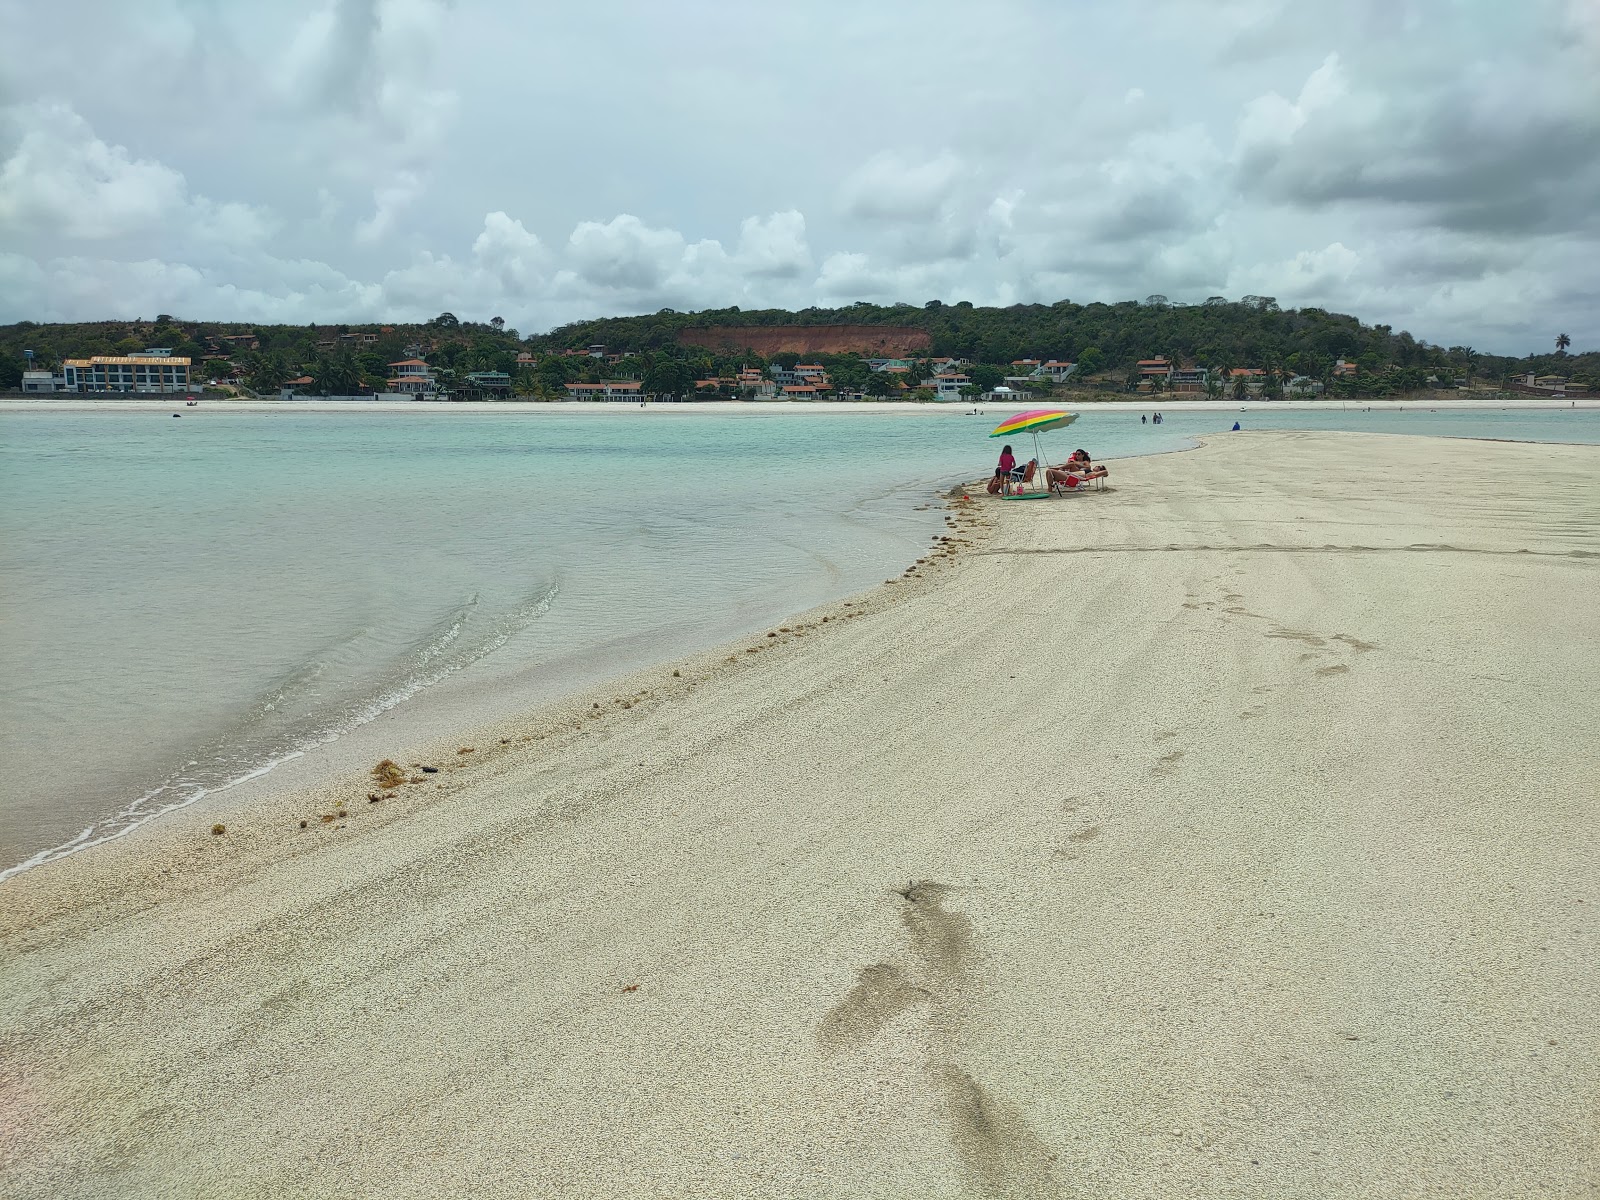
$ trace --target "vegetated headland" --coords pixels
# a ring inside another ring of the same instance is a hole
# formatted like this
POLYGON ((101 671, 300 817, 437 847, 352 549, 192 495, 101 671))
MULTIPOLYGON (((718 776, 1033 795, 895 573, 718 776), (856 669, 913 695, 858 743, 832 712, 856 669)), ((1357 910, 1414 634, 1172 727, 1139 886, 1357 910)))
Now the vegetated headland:
POLYGON ((1430 389, 1495 388, 1558 397, 1591 395, 1600 384, 1600 349, 1571 355, 1567 334, 1552 335, 1553 353, 1514 358, 1428 344, 1405 331, 1317 308, 1283 309, 1270 297, 1212 298, 1195 305, 1152 296, 1138 302, 975 307, 969 303, 884 306, 860 303, 837 309, 673 311, 579 322, 525 338, 498 316, 480 323, 446 312, 422 324, 257 325, 173 317, 66 324, 19 323, 0 328, 0 391, 160 390, 116 381, 65 372, 64 363, 140 363, 152 349, 187 363, 181 389, 252 397, 391 395, 435 399, 640 399, 945 400, 1070 397, 1082 401, 1133 394, 1219 400, 1402 397, 1430 389))

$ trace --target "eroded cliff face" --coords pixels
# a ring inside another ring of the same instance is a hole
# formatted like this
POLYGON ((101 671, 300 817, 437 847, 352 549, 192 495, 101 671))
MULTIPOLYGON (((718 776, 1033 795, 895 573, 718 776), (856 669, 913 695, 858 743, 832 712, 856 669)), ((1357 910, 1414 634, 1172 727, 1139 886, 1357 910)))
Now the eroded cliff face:
POLYGON ((679 336, 680 343, 716 350, 746 350, 766 356, 787 352, 803 354, 855 352, 867 357, 895 357, 914 352, 923 352, 931 348, 931 337, 927 331, 909 327, 869 325, 821 325, 815 326, 718 327, 683 330, 679 336))

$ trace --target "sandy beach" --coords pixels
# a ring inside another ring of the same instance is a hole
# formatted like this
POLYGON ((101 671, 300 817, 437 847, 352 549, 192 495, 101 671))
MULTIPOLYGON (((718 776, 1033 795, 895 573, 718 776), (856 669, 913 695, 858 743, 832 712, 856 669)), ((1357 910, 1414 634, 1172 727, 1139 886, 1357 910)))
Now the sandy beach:
POLYGON ((902 579, 711 654, 658 667, 495 728, 387 747, 408 781, 387 789, 363 773, 231 811, 220 836, 203 804, 0 885, 0 1187, 8 1197, 480 1196, 733 1197, 1579 1197, 1600 1191, 1600 749, 1600 448, 1326 433, 1245 433, 1114 466, 1106 491, 1036 503, 955 502, 939 548, 902 579))

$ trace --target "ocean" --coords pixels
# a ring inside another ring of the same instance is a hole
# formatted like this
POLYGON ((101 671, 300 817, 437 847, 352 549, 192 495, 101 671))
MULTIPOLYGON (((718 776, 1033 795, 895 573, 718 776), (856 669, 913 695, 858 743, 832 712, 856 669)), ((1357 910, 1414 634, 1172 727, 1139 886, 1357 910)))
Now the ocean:
MULTIPOLYGON (((690 413, 663 406, 595 414, 553 407, 507 412, 239 412, 209 404, 173 420, 166 411, 0 413, 0 754, 0 877, 116 836, 165 811, 200 801, 450 687, 499 688, 507 709, 529 706, 639 666, 706 648, 899 573, 942 525, 935 493, 990 471, 1000 445, 985 436, 996 418, 951 407, 922 412, 690 413)), ((1600 443, 1600 411, 1238 411, 1222 406, 1141 426, 1136 413, 1091 411, 1046 442, 1052 458, 1083 445, 1099 460, 1177 449, 1238 419, 1249 428, 1342 429, 1600 443)))

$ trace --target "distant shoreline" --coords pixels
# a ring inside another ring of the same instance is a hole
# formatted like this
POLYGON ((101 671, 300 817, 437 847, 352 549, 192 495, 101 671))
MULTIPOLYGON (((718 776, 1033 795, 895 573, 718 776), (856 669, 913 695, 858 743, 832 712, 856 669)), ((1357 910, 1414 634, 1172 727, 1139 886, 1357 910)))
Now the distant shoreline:
MULTIPOLYGON (((220 411, 262 413, 440 413, 521 415, 561 413, 651 413, 731 415, 848 414, 1007 415, 1023 403, 863 402, 780 402, 706 401, 633 403, 506 401, 484 402, 273 400, 202 399, 194 409, 186 409, 182 396, 100 399, 81 395, 70 399, 53 396, 39 399, 0 396, 0 413, 39 412, 150 412, 181 411, 185 415, 220 411)), ((1133 413, 1394 410, 1514 410, 1523 411, 1600 409, 1600 396, 1557 401, 1546 397, 1522 397, 1491 400, 1450 396, 1422 401, 1384 400, 1211 401, 1152 398, 1137 400, 1040 402, 1037 407, 1133 413)))

